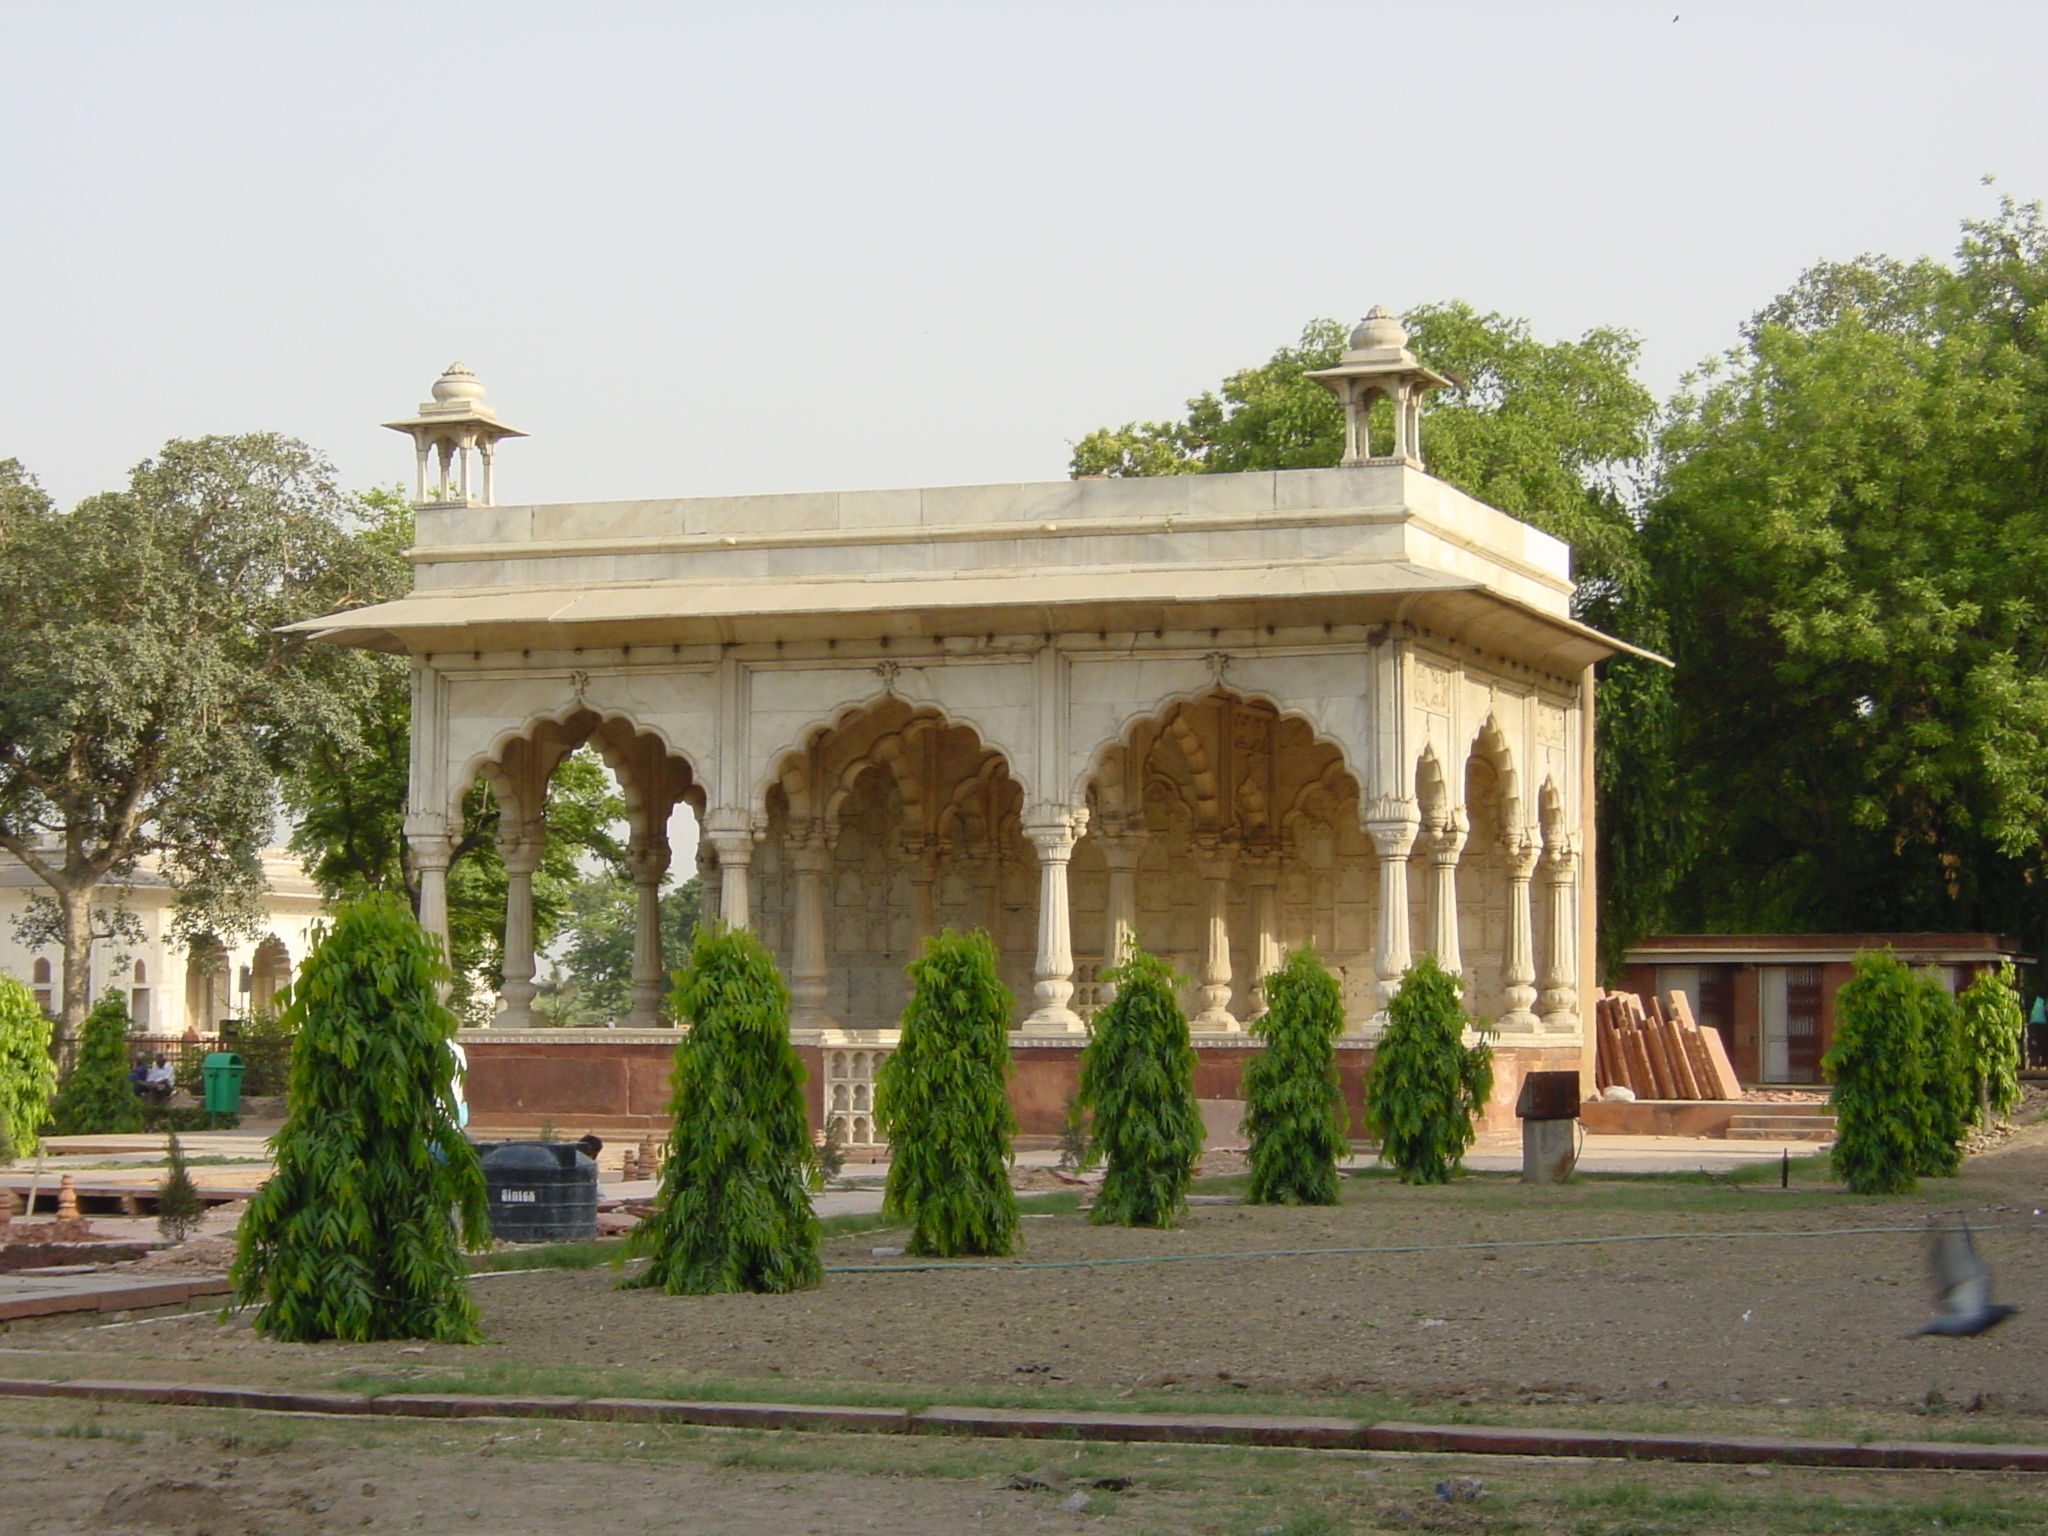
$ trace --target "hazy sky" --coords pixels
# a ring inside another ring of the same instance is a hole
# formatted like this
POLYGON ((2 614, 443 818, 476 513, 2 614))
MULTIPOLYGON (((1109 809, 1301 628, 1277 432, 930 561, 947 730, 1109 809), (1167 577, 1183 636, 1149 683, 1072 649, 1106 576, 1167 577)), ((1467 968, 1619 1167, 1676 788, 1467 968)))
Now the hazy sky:
POLYGON ((2033 4, 1424 3, 738 4, 107 3, 0 0, 0 451, 21 458, 62 502, 114 484, 167 437, 276 428, 321 446, 355 486, 409 474, 410 448, 376 423, 410 412, 451 358, 473 365, 505 420, 535 434, 500 455, 501 500, 572 500, 1060 477, 1071 440, 1097 425, 1160 414, 1296 335, 1304 320, 1455 297, 1526 318, 1548 339, 1611 323, 1642 335, 1646 379, 1661 393, 1814 259, 1950 253, 1960 220, 1992 211, 1984 173, 2022 200, 2048 195, 2048 6, 2033 4))

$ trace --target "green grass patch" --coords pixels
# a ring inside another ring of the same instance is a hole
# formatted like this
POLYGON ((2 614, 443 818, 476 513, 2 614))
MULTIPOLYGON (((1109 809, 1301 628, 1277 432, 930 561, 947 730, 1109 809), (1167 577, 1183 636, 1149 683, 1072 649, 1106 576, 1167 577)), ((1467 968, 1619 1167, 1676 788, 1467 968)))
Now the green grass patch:
POLYGON ((1684 1533, 1765 1531, 1793 1536, 1895 1536, 1932 1531, 1980 1536, 2039 1531, 2043 1513, 2040 1502, 1991 1495, 1904 1502, 1860 1502, 1825 1496, 1736 1493, 1711 1485, 1669 1491, 1632 1483, 1580 1489, 1565 1488, 1544 1496, 1542 1501, 1578 1517, 1570 1529, 1585 1536, 1629 1536, 1650 1532, 1684 1533))

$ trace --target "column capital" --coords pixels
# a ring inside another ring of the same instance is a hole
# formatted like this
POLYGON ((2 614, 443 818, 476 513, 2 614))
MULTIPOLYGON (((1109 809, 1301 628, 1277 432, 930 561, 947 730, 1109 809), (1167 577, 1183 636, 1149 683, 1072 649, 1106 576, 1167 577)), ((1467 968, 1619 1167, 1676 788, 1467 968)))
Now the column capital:
POLYGON ((501 818, 495 844, 509 874, 531 874, 537 869, 546 848, 546 826, 543 820, 516 822, 501 818))
POLYGON ((1416 802, 1411 797, 1379 796, 1365 806, 1362 821, 1363 828, 1372 840, 1380 859, 1404 859, 1410 854, 1421 829, 1421 820, 1416 802))
POLYGON ((1435 864, 1456 864, 1469 837, 1469 826, 1463 807, 1452 807, 1432 831, 1430 842, 1430 857, 1435 864))
POLYGON ((665 836, 645 836, 637 835, 629 840, 626 852, 626 865, 635 883, 659 883, 667 873, 673 851, 665 836))
POLYGON ((1195 840, 1195 860, 1200 874, 1207 881, 1226 881, 1236 868, 1240 852, 1240 845, 1234 833, 1197 833, 1195 840))
POLYGON ((1545 844, 1541 856, 1541 863, 1547 877, 1553 881, 1568 881, 1572 878, 1577 858, 1577 851, 1569 835, 1560 835, 1555 839, 1545 844))
POLYGON ((453 853, 453 839, 442 832, 408 832, 408 839, 414 867, 422 871, 432 870, 445 873, 451 865, 453 853))
POLYGON ((1022 820, 1022 831, 1043 859, 1056 859, 1063 862, 1071 856, 1073 846, 1079 839, 1087 826, 1089 814, 1086 808, 1053 803, 1038 803, 1026 808, 1022 820))
POLYGON ((703 836, 718 853, 721 862, 750 862, 752 848, 760 835, 749 812, 727 808, 708 813, 703 822, 703 836))

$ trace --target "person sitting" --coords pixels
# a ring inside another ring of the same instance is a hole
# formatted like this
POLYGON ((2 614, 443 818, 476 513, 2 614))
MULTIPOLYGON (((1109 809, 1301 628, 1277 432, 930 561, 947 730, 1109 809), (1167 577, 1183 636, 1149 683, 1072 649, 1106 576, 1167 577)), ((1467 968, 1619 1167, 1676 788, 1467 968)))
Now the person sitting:
POLYGON ((147 1055, 137 1054, 127 1078, 132 1090, 139 1097, 146 1098, 148 1094, 147 1084, 148 1060, 147 1055))
POLYGON ((175 1088, 175 1077, 166 1055, 159 1051, 145 1074, 144 1083, 145 1096, 154 1104, 168 1104, 175 1088))

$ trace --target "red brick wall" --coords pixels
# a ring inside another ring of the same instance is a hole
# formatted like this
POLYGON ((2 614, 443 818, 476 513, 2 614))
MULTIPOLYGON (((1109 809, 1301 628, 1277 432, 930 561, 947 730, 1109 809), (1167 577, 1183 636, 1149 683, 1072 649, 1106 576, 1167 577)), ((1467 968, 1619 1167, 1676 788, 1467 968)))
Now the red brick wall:
MULTIPOLYGON (((475 1128, 529 1130, 549 1120, 562 1135, 665 1128, 673 1047, 665 1043, 615 1042, 575 1034, 557 1042, 464 1040, 469 1059, 467 1095, 475 1128)), ((1010 1091, 1021 1140, 1027 1145, 1049 1145, 1064 1128, 1066 1102, 1079 1082, 1079 1044, 1016 1049, 1010 1091)), ((1513 1106, 1525 1071, 1580 1069, 1581 1054, 1577 1045, 1519 1046, 1495 1048, 1495 1089, 1481 1122, 1481 1130, 1514 1130, 1513 1106)), ((1259 1047, 1247 1044, 1197 1048, 1196 1097, 1227 1101, 1242 1099, 1242 1073, 1259 1047)), ((1339 1077, 1352 1135, 1360 1138, 1372 1051, 1349 1045, 1337 1050, 1339 1077)), ((805 1098, 813 1127, 822 1124, 822 1051, 813 1045, 796 1046, 806 1071, 805 1098)))

